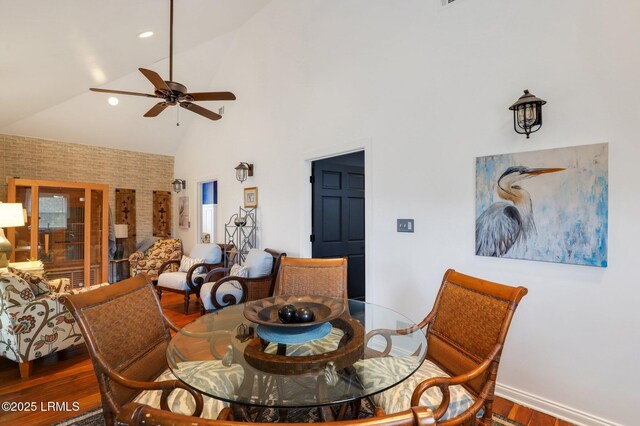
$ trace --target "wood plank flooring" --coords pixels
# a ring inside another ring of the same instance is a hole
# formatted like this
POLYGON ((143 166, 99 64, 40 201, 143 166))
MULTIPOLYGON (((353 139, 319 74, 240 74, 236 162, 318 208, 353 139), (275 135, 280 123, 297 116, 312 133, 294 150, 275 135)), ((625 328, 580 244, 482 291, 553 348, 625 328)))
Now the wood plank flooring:
MULTIPOLYGON (((18 364, 0 357, 0 402, 30 403, 31 411, 23 410, 8 412, 0 409, 0 425, 10 425, 47 426, 101 406, 99 390, 92 365, 83 344, 51 355, 35 361, 31 378, 23 380, 19 377, 18 364), (58 407, 49 407, 48 403, 58 403, 58 407)), ((493 407, 495 412, 526 426, 572 426, 571 424, 498 397, 493 407)), ((182 295, 165 292, 162 299, 162 306, 165 313, 177 326, 182 327, 199 316, 199 306, 192 302, 190 306, 189 314, 185 315, 183 309, 183 299, 182 295)))

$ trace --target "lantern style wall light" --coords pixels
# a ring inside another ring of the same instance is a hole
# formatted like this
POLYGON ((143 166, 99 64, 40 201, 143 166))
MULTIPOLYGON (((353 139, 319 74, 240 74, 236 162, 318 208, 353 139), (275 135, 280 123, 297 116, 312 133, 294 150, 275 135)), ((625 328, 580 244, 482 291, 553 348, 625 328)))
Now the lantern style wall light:
POLYGON ((247 178, 249 176, 253 176, 253 164, 250 164, 245 162, 241 162, 238 166, 235 167, 236 173, 236 178, 240 183, 244 182, 247 178))
POLYGON ((530 93, 528 90, 524 90, 524 93, 509 109, 513 111, 514 129, 518 134, 526 134, 527 140, 530 136, 530 134, 539 130, 542 124, 542 106, 547 102, 530 93))
POLYGON ((180 193, 182 189, 185 189, 186 187, 186 181, 182 179, 175 179, 172 183, 173 189, 176 193, 180 193))

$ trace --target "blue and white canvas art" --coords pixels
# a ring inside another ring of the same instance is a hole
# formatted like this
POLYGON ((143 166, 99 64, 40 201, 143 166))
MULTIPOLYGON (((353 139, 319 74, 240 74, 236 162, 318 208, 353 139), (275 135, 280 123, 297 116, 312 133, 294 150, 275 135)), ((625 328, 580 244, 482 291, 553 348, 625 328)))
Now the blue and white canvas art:
POLYGON ((608 143, 600 144, 480 157, 476 158, 476 255, 607 267, 608 211, 608 143))

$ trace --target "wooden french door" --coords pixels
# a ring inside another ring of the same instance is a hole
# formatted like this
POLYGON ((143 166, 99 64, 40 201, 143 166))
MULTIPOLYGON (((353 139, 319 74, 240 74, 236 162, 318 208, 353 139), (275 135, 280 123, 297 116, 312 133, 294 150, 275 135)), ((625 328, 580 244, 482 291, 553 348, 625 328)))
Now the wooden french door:
POLYGON ((108 281, 108 185, 87 183, 65 182, 9 178, 8 197, 9 202, 22 203, 26 218, 25 227, 9 228, 7 237, 14 247, 11 262, 19 262, 35 259, 41 260, 49 278, 69 278, 73 287, 81 287, 108 281))

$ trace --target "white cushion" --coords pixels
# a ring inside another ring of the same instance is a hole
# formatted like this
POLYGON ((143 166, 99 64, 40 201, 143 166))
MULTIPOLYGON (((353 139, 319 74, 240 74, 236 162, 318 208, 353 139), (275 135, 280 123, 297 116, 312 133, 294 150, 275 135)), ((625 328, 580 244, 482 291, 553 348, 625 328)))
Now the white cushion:
POLYGON ((220 263, 222 258, 222 251, 220 247, 216 244, 206 244, 197 244, 191 249, 190 254, 191 257, 199 258, 203 258, 205 263, 209 263, 213 264, 220 263))
MULTIPOLYGON (((185 369, 186 373, 194 379, 201 382, 200 386, 204 384, 211 389, 215 389, 217 393, 233 394, 233 390, 238 388, 242 382, 244 373, 243 368, 237 364, 227 367, 223 366, 221 361, 197 361, 193 362, 178 363, 180 370, 185 369)), ((172 412, 191 416, 195 407, 195 403, 191 395, 182 389, 176 389, 169 396, 167 402, 172 412)), ((201 418, 216 419, 220 411, 229 404, 217 399, 211 398, 203 395, 204 403, 201 418)), ((134 400, 134 402, 145 404, 158 409, 160 408, 161 390, 151 390, 141 392, 134 400)), ((155 381, 176 380, 176 378, 168 368, 164 373, 159 376, 155 381)))
POLYGON ((250 249, 245 260, 244 264, 249 270, 249 278, 257 278, 267 276, 271 274, 273 263, 273 258, 271 254, 262 250, 256 249, 250 249))
MULTIPOLYGON (((187 272, 164 272, 158 276, 158 286, 175 289, 176 290, 190 290, 190 288, 187 284, 186 280, 187 276, 187 272)), ((197 276, 203 277, 207 274, 194 274, 191 278, 199 277, 197 276)))
MULTIPOLYGON (((224 307, 224 303, 222 299, 225 294, 232 294, 238 302, 243 295, 242 285, 237 281, 229 281, 222 284, 218 290, 216 296, 217 302, 224 307)), ((205 282, 201 288, 200 294, 200 298, 204 306, 205 310, 209 311, 216 310, 216 307, 213 305, 211 297, 211 291, 215 283, 216 282, 205 282)), ((240 265, 234 264, 230 271, 230 276, 243 277, 248 277, 248 268, 240 265)))
MULTIPOLYGON (((406 380, 386 391, 378 394, 373 397, 375 404, 384 409, 386 413, 396 413, 409 409, 410 407, 412 393, 419 383, 433 377, 450 377, 445 372, 432 362, 425 360, 415 373, 406 380)), ((385 387, 393 384, 393 378, 404 368, 406 375, 415 368, 416 362, 415 357, 384 357, 358 361, 354 366, 359 377, 365 386, 378 386, 385 387), (384 382, 388 377, 388 383, 384 382)), ((455 417, 470 408, 475 401, 472 395, 461 385, 449 386, 450 396, 450 403, 447 411, 440 421, 455 417)), ((419 404, 435 410, 442 400, 442 394, 438 387, 432 387, 422 394, 419 404)), ((477 415, 482 417, 482 409, 477 415)))
MULTIPOLYGON (((188 272, 190 268, 197 264, 202 263, 204 262, 204 258, 192 257, 185 256, 183 255, 181 259, 180 265, 178 271, 181 272, 188 272)), ((199 268, 194 272, 202 272, 200 271, 204 268, 199 268)))

